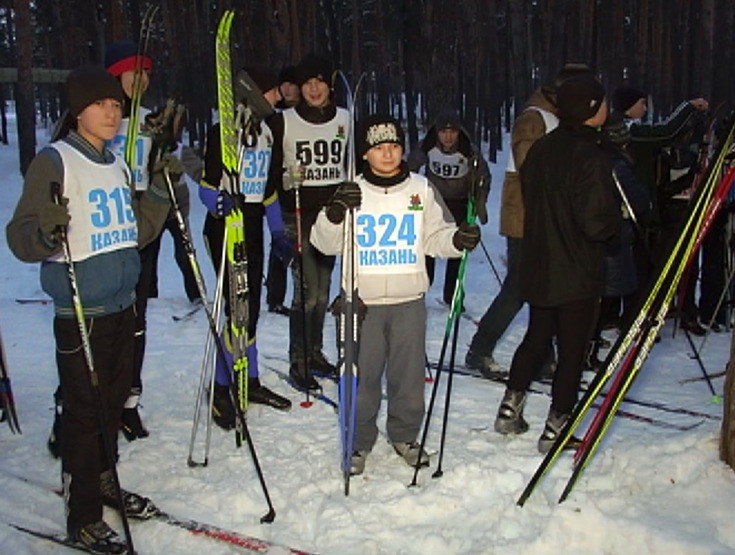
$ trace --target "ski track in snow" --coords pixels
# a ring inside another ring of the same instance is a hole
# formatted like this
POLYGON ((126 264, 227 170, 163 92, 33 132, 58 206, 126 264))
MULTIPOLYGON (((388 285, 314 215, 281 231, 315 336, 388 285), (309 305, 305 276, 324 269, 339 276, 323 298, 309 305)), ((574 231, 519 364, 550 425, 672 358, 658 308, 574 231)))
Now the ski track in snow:
MULTIPOLYGON (((570 474, 570 455, 562 455, 522 509, 514 504, 541 460, 535 445, 549 406, 546 396, 530 396, 525 411, 532 430, 523 436, 506 438, 492 432, 492 423, 503 389, 501 385, 461 376, 454 377, 442 478, 432 479, 438 457, 432 457, 432 469, 420 471, 418 487, 408 488, 413 472, 391 449, 384 434, 385 404, 381 410, 380 435, 362 476, 352 478, 349 498, 343 495, 335 412, 320 402, 305 410, 298 403, 304 398, 263 367, 260 380, 295 403, 288 414, 253 405, 248 412, 248 424, 277 515, 272 525, 258 523, 267 508, 247 447, 235 448, 233 434, 213 428, 207 468, 189 468, 186 463, 207 324, 204 310, 185 321, 173 322, 171 317, 189 310, 169 238, 164 238, 159 262, 160 298, 150 300, 142 414, 152 436, 128 444, 121 435, 119 471, 123 486, 151 497, 162 509, 179 517, 201 520, 282 545, 319 553, 624 553, 709 554, 734 552, 735 474, 718 459, 719 422, 710 420, 685 433, 617 418, 566 503, 555 503, 570 474)), ((52 419, 52 396, 56 383, 51 305, 19 305, 13 299, 42 297, 37 266, 16 261, 3 239, 0 249, 0 321, 23 435, 13 437, 5 424, 0 424, 0 520, 51 530, 64 530, 63 506, 58 497, 10 477, 18 474, 54 484, 61 466, 47 454, 45 444, 52 419)), ((673 339, 669 322, 632 389, 631 396, 720 415, 723 407, 713 403, 705 382, 680 385, 678 380, 700 374, 682 334, 673 339)), ((239 549, 159 523, 131 523, 136 548, 142 553, 237 553, 239 549)), ((479 319, 499 288, 480 248, 469 256, 465 303, 470 315, 479 319)), ((492 168, 494 176, 483 240, 501 274, 505 242, 496 232, 504 153, 492 168)), ((21 189, 15 135, 8 146, 0 146, 0 165, 4 174, 0 214, 7 223, 21 189)), ((429 309, 427 352, 430 360, 438 360, 448 310, 437 303, 445 267, 439 262, 436 282, 426 298, 429 309)), ((258 339, 260 353, 287 357, 287 318, 262 310, 258 339)), ((65 549, 34 539, 0 523, 0 553, 65 553, 65 549)), ((201 237, 204 212, 191 182, 192 204, 191 224, 198 256, 209 292, 214 289, 214 279, 201 237)), ((710 372, 721 371, 728 358, 730 334, 712 334, 701 357, 710 372)), ((524 333, 527 314, 523 309, 494 353, 498 362, 507 366, 524 333)), ((426 446, 431 453, 438 450, 447 377, 443 375, 426 446)), ((692 423, 692 417, 658 412, 630 405, 627 410, 682 424, 692 423)), ((462 361, 475 326, 462 319, 456 356, 462 361)), ((334 322, 328 317, 325 329, 325 352, 335 361, 334 322)), ((194 459, 202 459, 204 430, 199 430, 194 459)), ((106 509, 107 520, 121 531, 118 515, 106 509)), ((336 398, 336 385, 323 380, 326 394, 336 398)), ((287 363, 269 359, 267 363, 287 372, 287 363)), ((722 377, 713 381, 721 395, 722 377)), ((45 141, 45 131, 39 130, 39 145, 45 141)))

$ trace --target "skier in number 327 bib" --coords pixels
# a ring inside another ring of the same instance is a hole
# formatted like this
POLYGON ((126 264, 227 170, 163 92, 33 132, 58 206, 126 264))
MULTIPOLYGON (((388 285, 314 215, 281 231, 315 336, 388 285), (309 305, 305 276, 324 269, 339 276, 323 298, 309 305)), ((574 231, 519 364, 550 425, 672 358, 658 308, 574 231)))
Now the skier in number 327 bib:
POLYGON ((353 474, 362 474, 366 457, 378 436, 377 419, 380 406, 382 375, 386 374, 388 403, 387 435, 395 450, 410 465, 428 465, 428 456, 420 451, 416 441, 424 414, 424 382, 426 311, 424 296, 430 284, 423 259, 425 255, 459 258, 463 251, 475 248, 480 239, 479 226, 463 222, 458 227, 448 214, 440 195, 425 177, 411 172, 402 160, 404 137, 399 123, 390 117, 372 116, 360 127, 358 152, 367 163, 355 182, 342 185, 318 217, 310 236, 312 244, 327 255, 341 252, 343 222, 347 208, 359 208, 355 214, 355 241, 359 295, 368 308, 361 328, 358 361, 359 376, 356 411, 356 437, 351 470, 353 474))

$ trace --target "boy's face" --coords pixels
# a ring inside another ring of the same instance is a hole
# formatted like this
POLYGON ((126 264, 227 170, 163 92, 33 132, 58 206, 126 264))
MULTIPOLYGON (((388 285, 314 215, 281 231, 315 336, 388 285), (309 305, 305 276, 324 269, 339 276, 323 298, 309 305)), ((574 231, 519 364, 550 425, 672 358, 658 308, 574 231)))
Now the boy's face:
POLYGON ((271 107, 275 107, 275 106, 281 99, 281 95, 279 87, 273 87, 273 88, 263 93, 263 98, 269 103, 271 107))
POLYGON ((647 98, 641 98, 626 111, 626 115, 633 119, 641 119, 645 114, 647 110, 647 98))
POLYGON ((101 151, 105 142, 114 138, 119 127, 122 115, 122 108, 120 102, 114 99, 108 98, 96 101, 86 107, 79 115, 77 119, 77 132, 101 151))
POLYGON ((280 93, 283 99, 285 104, 289 107, 295 106, 300 99, 301 95, 299 86, 296 84, 288 81, 284 81, 284 82, 280 84, 280 93))
POLYGON ((369 149, 363 157, 368 163, 373 173, 378 176, 383 177, 393 177, 399 173, 403 153, 403 149, 399 143, 381 143, 369 149))
POLYGON ((330 88, 328 84, 320 79, 316 78, 311 78, 301 85, 301 94, 305 101, 312 107, 321 108, 326 106, 329 102, 330 88))
POLYGON ((457 146, 459 135, 459 130, 452 128, 448 127, 446 128, 440 129, 437 133, 438 140, 443 151, 447 151, 451 150, 457 146))
MULTIPOLYGON (((136 71, 133 69, 122 73, 120 76, 120 80, 123 91, 128 98, 132 98, 135 75, 136 71)), ((140 93, 143 94, 147 89, 149 85, 149 72, 146 70, 140 70, 140 93)))

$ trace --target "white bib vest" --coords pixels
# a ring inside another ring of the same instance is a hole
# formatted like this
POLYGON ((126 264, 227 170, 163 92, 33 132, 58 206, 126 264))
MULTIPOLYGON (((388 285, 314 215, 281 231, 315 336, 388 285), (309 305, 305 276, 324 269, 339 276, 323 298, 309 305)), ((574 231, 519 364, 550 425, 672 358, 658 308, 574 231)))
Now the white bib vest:
MULTIPOLYGON (((138 124, 139 127, 134 152, 134 157, 132 167, 130 168, 135 186, 135 191, 146 191, 149 185, 149 174, 147 166, 152 148, 152 138, 145 124, 145 118, 151 111, 142 107, 139 109, 138 124)), ((117 133, 107 144, 108 148, 124 161, 125 147, 130 120, 127 118, 123 118, 117 133)))
POLYGON ((468 173, 469 169, 467 158, 459 152, 449 153, 444 153, 438 147, 434 147, 427 153, 428 159, 428 166, 431 172, 436 175, 445 179, 462 178, 468 173))
MULTIPOLYGON (((534 110, 542 116, 545 126, 545 134, 548 134, 559 126, 559 120, 553 113, 535 106, 530 106, 524 110, 534 110)), ((511 148, 508 159, 508 163, 506 171, 511 172, 517 172, 512 150, 511 148)))
POLYGON ((344 165, 346 153, 347 136, 349 132, 350 120, 348 111, 343 108, 337 108, 336 116, 328 122, 315 124, 306 121, 298 115, 294 108, 283 111, 284 127, 283 160, 284 170, 297 166, 305 166, 304 187, 333 185, 344 181, 344 165))
POLYGON ((358 249, 359 274, 420 274, 425 272, 425 264, 422 240, 423 234, 423 210, 428 188, 428 180, 424 177, 413 173, 410 185, 398 194, 386 194, 369 186, 361 175, 355 179, 361 185, 362 195, 362 202, 355 219, 356 224, 355 232, 358 249))
MULTIPOLYGON (((73 262, 82 261, 95 255, 125 248, 137 248, 137 225, 131 203, 131 195, 128 183, 129 173, 123 160, 117 156, 113 164, 101 164, 91 161, 73 147, 63 142, 57 142, 50 145, 59 152, 64 168, 63 196, 69 199, 68 209, 71 217, 67 230, 73 262)), ((62 261, 64 256, 62 251, 48 260, 62 261)))
MULTIPOLYGON (((245 203, 251 203, 258 204, 263 202, 272 153, 273 141, 273 135, 271 129, 262 121, 261 132, 253 145, 241 145, 239 157, 240 176, 239 185, 239 192, 244 198, 245 203)), ((222 181, 222 188, 226 189, 230 186, 226 182, 229 178, 223 172, 222 181)))

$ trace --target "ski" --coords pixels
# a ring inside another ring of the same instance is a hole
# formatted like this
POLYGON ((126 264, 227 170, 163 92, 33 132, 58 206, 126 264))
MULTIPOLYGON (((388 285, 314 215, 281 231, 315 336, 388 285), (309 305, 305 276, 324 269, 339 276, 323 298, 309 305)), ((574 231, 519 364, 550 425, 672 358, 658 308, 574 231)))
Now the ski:
POLYGON ((141 77, 143 61, 143 57, 146 56, 150 37, 153 20, 157 14, 159 9, 159 5, 150 5, 146 10, 141 21, 141 26, 139 34, 136 56, 135 71, 132 86, 132 91, 129 121, 125 145, 124 155, 124 159, 129 168, 133 168, 135 163, 136 145, 139 129, 139 123, 138 118, 141 98, 142 94, 141 89, 141 77))
POLYGON ((51 299, 43 298, 15 298, 15 302, 22 305, 29 304, 34 304, 47 305, 53 302, 51 299))
MULTIPOLYGON (((280 545, 218 526, 192 519, 179 517, 158 508, 145 519, 133 519, 133 523, 141 523, 147 521, 155 521, 187 531, 194 535, 239 547, 251 552, 262 553, 287 553, 293 555, 309 555, 308 552, 280 545)), ((72 540, 62 533, 42 531, 11 523, 7 523, 16 529, 53 542, 83 551, 90 552, 86 547, 72 540)), ((34 478, 7 473, 7 476, 17 479, 26 484, 46 490, 58 495, 62 495, 62 491, 58 488, 34 478)))
POLYGON ((55 543, 62 546, 79 551, 89 553, 98 553, 98 551, 94 551, 82 544, 72 539, 66 534, 62 532, 58 532, 41 530, 28 527, 12 522, 4 522, 9 526, 19 531, 39 539, 55 543))
MULTIPOLYGON (((664 403, 653 401, 642 400, 626 396, 622 402, 668 413, 685 415, 710 420, 721 420, 721 416, 682 407, 673 407, 664 403)), ((507 384, 507 373, 499 373, 493 376, 484 375, 478 371, 472 370, 462 366, 455 366, 453 372, 458 375, 484 380, 501 384, 507 384)), ((545 379, 533 381, 545 386, 551 387, 551 380, 545 379)), ((589 383, 583 379, 581 383, 580 391, 586 392, 589 383)), ((550 392, 539 390, 538 393, 550 395, 550 392)), ((431 368, 436 368, 436 363, 430 363, 431 368)), ((601 392, 600 395, 605 396, 607 392, 601 392)), ((712 376, 716 377, 720 375, 719 373, 712 376)), ((700 377, 696 379, 704 379, 700 377)))
POLYGON ((175 315, 177 314, 172 315, 172 320, 175 322, 189 321, 195 315, 200 312, 203 307, 203 303, 200 303, 183 314, 175 315))

